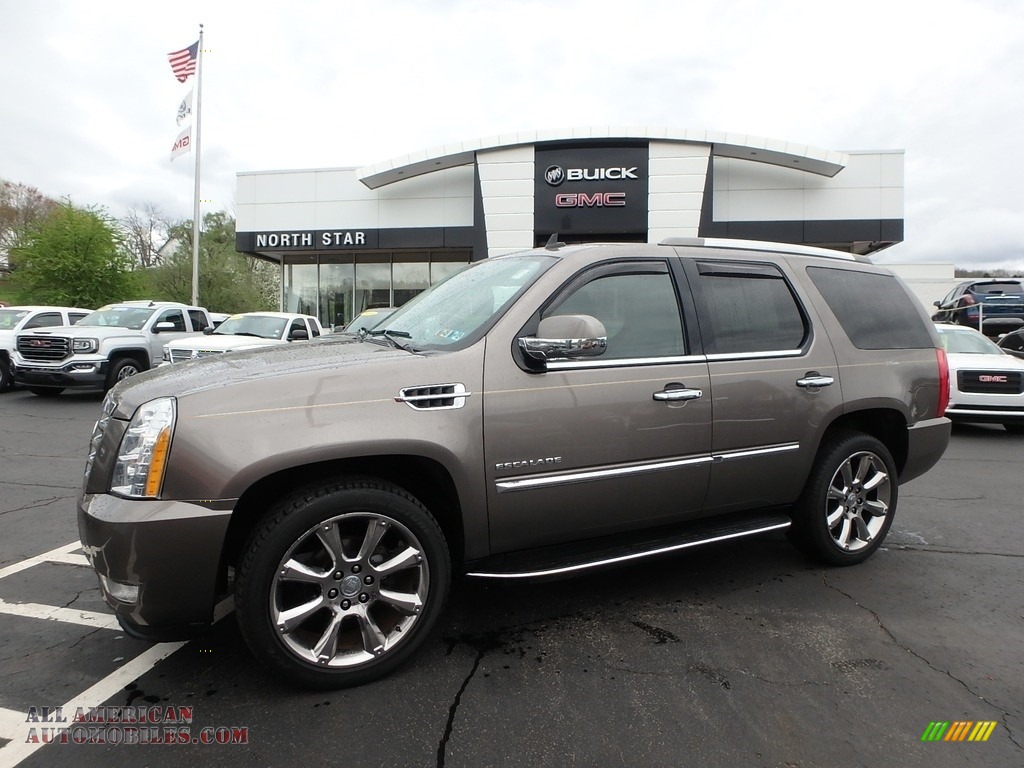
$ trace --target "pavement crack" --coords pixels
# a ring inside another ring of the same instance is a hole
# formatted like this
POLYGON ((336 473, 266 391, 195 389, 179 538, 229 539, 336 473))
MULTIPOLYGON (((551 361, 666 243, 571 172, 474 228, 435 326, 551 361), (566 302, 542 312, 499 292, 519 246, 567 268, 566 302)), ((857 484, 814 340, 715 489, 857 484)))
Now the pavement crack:
POLYGON ((1024 744, 1018 741, 1008 724, 1011 714, 976 691, 965 681, 957 677, 949 671, 935 666, 932 662, 909 646, 899 640, 885 624, 877 612, 859 602, 851 594, 828 582, 828 571, 822 571, 822 581, 825 587, 839 593, 851 601, 854 605, 870 614, 875 620, 881 630, 896 646, 915 657, 933 671, 946 676, 961 686, 970 694, 1002 714, 1002 723, 1008 735, 1009 740, 1019 749, 1024 751, 1024 744))
POLYGON ((477 649, 477 653, 471 669, 463 682, 450 707, 447 721, 444 733, 439 743, 437 751, 437 767, 441 768, 445 765, 446 749, 453 730, 453 726, 463 695, 479 668, 481 662, 487 651, 487 647, 481 645, 477 649))
POLYGON ((926 547, 910 545, 896 544, 891 544, 888 548, 893 550, 923 552, 930 553, 960 555, 971 555, 1001 557, 1016 558, 1024 558, 1024 553, 1016 553, 1000 552, 977 550, 964 550, 944 548, 937 548, 933 546, 926 547))

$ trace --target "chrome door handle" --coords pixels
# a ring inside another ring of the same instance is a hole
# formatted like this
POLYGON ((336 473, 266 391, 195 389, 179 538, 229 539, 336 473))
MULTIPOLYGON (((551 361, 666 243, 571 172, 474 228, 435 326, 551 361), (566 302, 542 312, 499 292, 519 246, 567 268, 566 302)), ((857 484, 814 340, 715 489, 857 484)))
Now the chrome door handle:
POLYGON ((691 389, 681 388, 679 389, 667 389, 653 393, 653 399, 657 401, 685 401, 697 399, 703 397, 703 391, 699 389, 691 389))
POLYGON ((796 386, 804 388, 818 388, 828 386, 834 383, 834 378, 830 376, 811 373, 806 376, 796 381, 796 386))

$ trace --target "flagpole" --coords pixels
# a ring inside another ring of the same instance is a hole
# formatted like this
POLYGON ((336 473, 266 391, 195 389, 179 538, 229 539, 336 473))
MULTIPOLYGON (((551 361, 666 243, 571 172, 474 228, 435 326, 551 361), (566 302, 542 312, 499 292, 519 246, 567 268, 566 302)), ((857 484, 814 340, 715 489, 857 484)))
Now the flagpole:
POLYGON ((195 132, 193 139, 195 156, 193 226, 192 237, 193 243, 192 266, 192 306, 198 306, 199 259, 200 245, 200 172, 202 79, 203 41, 203 25, 200 24, 199 40, 197 53, 196 70, 195 132))

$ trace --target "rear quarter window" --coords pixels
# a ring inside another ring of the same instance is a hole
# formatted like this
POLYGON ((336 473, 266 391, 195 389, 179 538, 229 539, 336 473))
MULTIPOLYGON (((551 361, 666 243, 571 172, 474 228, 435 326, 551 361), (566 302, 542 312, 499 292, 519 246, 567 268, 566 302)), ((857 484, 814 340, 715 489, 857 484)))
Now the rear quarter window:
POLYGON ((807 267, 808 275, 829 306, 852 343, 859 349, 902 349, 934 347, 934 342, 927 326, 917 308, 917 301, 895 277, 883 274, 822 267, 807 267))

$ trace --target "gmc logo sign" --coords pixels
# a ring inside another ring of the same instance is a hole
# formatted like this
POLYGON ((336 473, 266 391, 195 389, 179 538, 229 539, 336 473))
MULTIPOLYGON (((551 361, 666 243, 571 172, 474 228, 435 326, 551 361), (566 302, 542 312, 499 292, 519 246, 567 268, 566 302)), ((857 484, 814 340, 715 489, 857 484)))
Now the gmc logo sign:
POLYGON ((979 374, 978 381, 986 383, 1008 383, 1008 377, 1005 375, 1001 375, 979 374))
POLYGON ((621 207, 626 205, 624 192, 597 192, 592 194, 582 193, 563 193, 555 196, 555 206, 561 208, 621 207))

